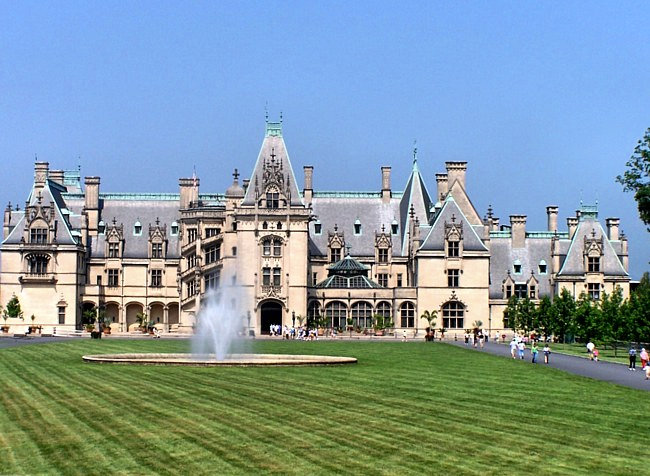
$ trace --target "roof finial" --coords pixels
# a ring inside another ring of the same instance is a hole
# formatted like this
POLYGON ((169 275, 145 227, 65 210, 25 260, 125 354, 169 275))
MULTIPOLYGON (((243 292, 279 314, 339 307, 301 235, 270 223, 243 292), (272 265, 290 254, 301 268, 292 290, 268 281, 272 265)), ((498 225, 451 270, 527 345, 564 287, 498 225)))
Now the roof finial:
POLYGON ((268 123, 269 116, 268 113, 268 101, 266 101, 265 104, 265 122, 268 123))
POLYGON ((345 244, 346 252, 346 257, 349 257, 350 255, 351 245, 347 244, 346 246, 345 244))
POLYGON ((280 123, 284 122, 283 121, 283 114, 281 110, 280 112, 280 123))
POLYGON ((240 175, 237 168, 235 168, 233 173, 234 181, 237 182, 238 180, 239 175, 240 175))
POLYGON ((417 150, 418 152, 417 145, 417 140, 414 139, 413 144, 413 161, 416 162, 417 160, 417 150))

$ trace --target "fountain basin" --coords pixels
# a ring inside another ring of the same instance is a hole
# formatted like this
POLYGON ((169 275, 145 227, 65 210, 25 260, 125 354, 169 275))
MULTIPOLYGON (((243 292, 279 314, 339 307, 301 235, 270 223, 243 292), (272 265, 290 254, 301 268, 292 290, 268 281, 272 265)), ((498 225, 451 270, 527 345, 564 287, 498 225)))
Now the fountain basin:
POLYGON ((187 353, 174 354, 170 353, 142 353, 138 354, 116 354, 84 355, 82 358, 84 362, 141 365, 165 365, 188 366, 287 366, 310 365, 336 365, 357 363, 357 359, 351 357, 307 355, 273 354, 232 354, 221 360, 217 360, 214 354, 195 355, 187 353))

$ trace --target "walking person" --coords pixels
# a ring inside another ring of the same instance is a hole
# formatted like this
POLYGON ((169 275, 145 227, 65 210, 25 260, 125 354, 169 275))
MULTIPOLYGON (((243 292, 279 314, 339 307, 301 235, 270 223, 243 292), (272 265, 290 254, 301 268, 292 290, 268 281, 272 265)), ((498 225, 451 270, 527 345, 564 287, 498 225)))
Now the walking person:
POLYGON ((522 340, 518 343, 518 347, 519 357, 522 361, 524 358, 524 353, 526 346, 524 341, 522 340))
POLYGON ((516 353, 518 345, 516 340, 514 337, 510 343, 510 349, 511 355, 513 359, 516 359, 516 353))
POLYGON ((593 350, 595 346, 591 340, 589 340, 589 341, 586 345, 588 355, 590 360, 593 360, 593 350))
POLYGON ((543 349, 544 357, 544 362, 545 364, 549 364, 549 357, 551 352, 548 343, 546 343, 543 349))
POLYGON ((640 358, 641 362, 642 370, 646 370, 646 368, 648 365, 648 353, 645 348, 643 348, 641 349, 640 358))
POLYGON ((628 355, 629 353, 629 370, 632 371, 636 371, 636 350, 634 346, 632 345, 629 350, 628 355))
POLYGON ((464 336, 465 345, 468 346, 469 344, 469 333, 466 332, 464 336))
POLYGON ((598 361, 599 351, 596 347, 594 347, 593 352, 593 357, 595 362, 597 362, 598 361))
POLYGON ((537 363, 538 349, 537 342, 535 341, 533 341, 531 349, 532 359, 532 363, 535 364, 537 363))

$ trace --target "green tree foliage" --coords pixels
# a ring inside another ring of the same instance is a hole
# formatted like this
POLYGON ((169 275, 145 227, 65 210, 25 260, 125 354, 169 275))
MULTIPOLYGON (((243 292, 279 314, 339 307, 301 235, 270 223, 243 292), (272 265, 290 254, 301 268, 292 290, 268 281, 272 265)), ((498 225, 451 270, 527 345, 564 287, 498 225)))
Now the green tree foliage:
POLYGON ((604 332, 602 326, 601 312, 597 304, 585 293, 582 292, 576 304, 574 320, 574 328, 576 336, 586 341, 593 340, 601 340, 604 336, 604 332))
POLYGON ((633 154, 626 164, 627 169, 622 176, 617 176, 616 180, 623 185, 624 191, 629 191, 634 192, 641 220, 647 225, 650 225, 650 128, 648 128, 645 133, 642 139, 638 141, 633 154))
POLYGON ((573 321, 576 304, 574 299, 566 288, 562 288, 560 295, 555 298, 553 302, 554 312, 554 320, 552 324, 552 333, 563 341, 565 340, 567 334, 571 332, 573 328, 573 321))
POLYGON ((650 342, 650 276, 647 271, 643 276, 637 289, 632 293, 624 305, 623 315, 625 316, 625 334, 628 339, 638 342, 650 342))
POLYGON ((18 297, 14 294, 7 304, 5 309, 3 313, 3 318, 23 318, 23 313, 18 297))
POLYGON ((556 312, 551 300, 548 296, 544 296, 541 300, 537 309, 537 329, 545 338, 551 335, 555 318, 556 312))
POLYGON ((421 318, 425 319, 427 321, 429 328, 434 329, 437 321, 437 310, 433 310, 431 311, 425 310, 421 316, 421 318))
POLYGON ((522 330, 527 334, 537 328, 537 310, 534 302, 527 298, 517 298, 516 296, 512 296, 509 300, 505 312, 508 318, 508 326, 514 330, 522 330))
POLYGON ((625 335, 626 321, 624 313, 623 300, 623 291, 618 285, 611 294, 603 293, 599 304, 600 308, 602 325, 602 339, 625 340, 625 335))

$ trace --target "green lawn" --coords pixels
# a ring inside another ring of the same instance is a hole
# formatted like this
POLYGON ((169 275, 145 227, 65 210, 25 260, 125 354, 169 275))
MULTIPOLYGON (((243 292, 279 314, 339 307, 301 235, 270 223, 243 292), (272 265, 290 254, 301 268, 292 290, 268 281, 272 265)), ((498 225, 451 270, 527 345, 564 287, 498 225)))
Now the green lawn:
POLYGON ((256 352, 349 355, 359 358, 359 364, 334 367, 256 368, 197 368, 83 364, 81 354, 113 352, 186 352, 187 342, 159 340, 127 341, 104 339, 27 346, 0 350, 0 474, 48 473, 79 474, 171 474, 277 473, 294 474, 335 473, 361 474, 484 473, 568 474, 637 473, 647 466, 647 437, 650 433, 650 419, 647 411, 648 393, 570 375, 559 371, 441 344, 386 342, 307 342, 257 341, 256 352))

